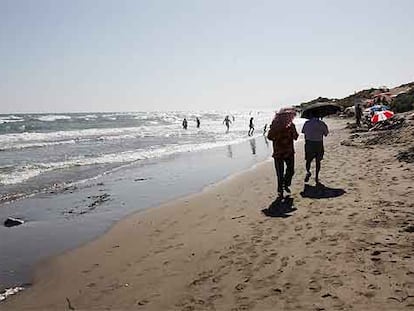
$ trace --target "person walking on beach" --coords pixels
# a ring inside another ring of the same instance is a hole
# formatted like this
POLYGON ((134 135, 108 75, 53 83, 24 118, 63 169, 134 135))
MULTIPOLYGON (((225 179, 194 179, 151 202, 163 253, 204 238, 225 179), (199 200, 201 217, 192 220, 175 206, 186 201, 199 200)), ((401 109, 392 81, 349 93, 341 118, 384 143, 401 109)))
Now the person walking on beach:
POLYGON ((254 132, 254 128, 253 119, 255 118, 251 117, 249 123, 249 127, 248 136, 252 136, 254 132))
POLYGON ((196 127, 199 128, 200 128, 200 120, 197 116, 196 118, 196 125, 197 123, 196 127))
POLYGON ((182 123, 183 129, 185 129, 186 130, 188 126, 188 123, 185 117, 182 123))
POLYGON ((361 127, 362 110, 361 105, 358 101, 355 105, 355 113, 356 123, 357 127, 361 127))
POLYGON ((328 135, 329 131, 327 125, 321 120, 315 116, 310 119, 311 120, 306 121, 302 129, 302 132, 305 136, 305 149, 306 171, 305 182, 308 182, 311 176, 310 168, 314 158, 316 163, 315 182, 319 185, 319 174, 321 166, 321 162, 323 158, 324 154, 323 137, 328 135))
POLYGON ((278 198, 283 198, 283 193, 285 190, 288 194, 292 193, 290 189, 292 178, 294 174, 294 141, 298 139, 298 134, 295 125, 292 123, 295 116, 295 112, 288 109, 281 109, 276 115, 270 126, 267 138, 273 142, 273 155, 277 179, 277 186, 278 198), (285 163, 286 165, 286 172, 285 169, 285 163))
POLYGON ((229 118, 229 116, 227 115, 224 120, 223 123, 224 124, 225 124, 227 128, 227 132, 229 132, 229 127, 232 122, 231 121, 229 118))

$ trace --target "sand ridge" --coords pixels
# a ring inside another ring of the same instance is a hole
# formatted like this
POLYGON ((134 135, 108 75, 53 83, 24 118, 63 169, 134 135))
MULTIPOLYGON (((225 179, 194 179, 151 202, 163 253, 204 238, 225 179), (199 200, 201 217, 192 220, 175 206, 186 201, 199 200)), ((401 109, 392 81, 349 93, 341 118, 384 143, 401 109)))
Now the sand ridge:
POLYGON ((271 160, 239 175, 209 188, 205 191, 126 218, 98 240, 49 261, 38 269, 33 287, 1 304, 0 310, 41 309, 175 310, 414 310, 414 234, 409 229, 414 223, 414 167, 410 164, 397 162, 395 158, 396 150, 390 147, 375 146, 367 148, 341 145, 340 141, 348 138, 349 132, 336 127, 327 140, 325 158, 322 165, 321 180, 327 188, 317 190, 312 183, 304 189, 303 146, 298 143, 291 209, 277 217, 267 217, 261 212, 274 202, 276 189, 273 165, 271 160))

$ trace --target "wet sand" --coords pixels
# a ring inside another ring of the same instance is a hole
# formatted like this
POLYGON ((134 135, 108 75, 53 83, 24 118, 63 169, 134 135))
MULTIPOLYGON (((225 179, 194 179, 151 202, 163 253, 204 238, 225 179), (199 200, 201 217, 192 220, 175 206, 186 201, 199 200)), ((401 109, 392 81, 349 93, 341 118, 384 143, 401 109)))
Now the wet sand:
POLYGON ((414 168, 412 163, 398 162, 395 157, 397 150, 392 146, 346 146, 339 143, 350 136, 348 131, 338 128, 333 130, 326 142, 325 158, 322 165, 321 180, 325 187, 315 187, 314 181, 304 188, 303 144, 297 144, 296 169, 292 189, 291 201, 286 201, 278 212, 267 217, 262 211, 274 204, 276 186, 272 161, 267 161, 250 170, 207 188, 203 192, 135 214, 118 223, 104 236, 84 246, 43 263, 37 271, 32 287, 0 304, 0 310, 45 309, 69 309, 214 310, 414 310, 414 234, 410 228, 414 228, 414 168))
POLYGON ((241 143, 201 151, 178 154, 158 159, 149 159, 126 166, 103 176, 59 189, 44 192, 21 200, 0 204, 0 224, 10 216, 25 220, 25 225, 9 228, 0 225, 0 301, 3 289, 23 285, 29 282, 33 266, 42 260, 80 246, 102 235, 118 221, 140 210, 153 207, 180 197, 199 192, 205 187, 231 175, 249 168, 269 158, 271 151, 270 145, 262 135, 241 143))

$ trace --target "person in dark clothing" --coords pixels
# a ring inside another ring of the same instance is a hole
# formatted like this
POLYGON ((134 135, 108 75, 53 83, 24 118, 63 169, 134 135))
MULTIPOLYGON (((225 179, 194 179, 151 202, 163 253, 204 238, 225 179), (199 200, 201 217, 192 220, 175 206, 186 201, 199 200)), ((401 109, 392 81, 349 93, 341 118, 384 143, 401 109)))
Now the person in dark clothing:
POLYGON ((292 178, 294 174, 294 140, 297 140, 299 136, 293 123, 293 119, 296 113, 291 110, 285 109, 277 113, 270 127, 267 138, 273 142, 273 157, 274 159, 278 185, 277 187, 278 197, 283 199, 283 193, 285 190, 288 194, 292 193, 290 189, 292 178), (286 166, 286 172, 285 169, 285 164, 286 166))
POLYGON ((249 127, 248 136, 252 136, 254 132, 254 128, 253 119, 255 118, 251 117, 249 123, 249 127))
POLYGON ((356 103, 355 106, 355 113, 356 123, 357 127, 361 127, 362 110, 361 105, 360 103, 356 103))
POLYGON ((224 124, 226 125, 227 131, 228 132, 229 132, 229 128, 231 123, 232 123, 230 120, 228 115, 227 115, 224 120, 223 123, 224 124))
POLYGON ((182 123, 183 129, 185 129, 186 130, 188 126, 188 123, 185 117, 182 123))
POLYGON ((196 124, 197 128, 200 128, 200 120, 197 116, 196 118, 196 122, 197 126, 196 124))

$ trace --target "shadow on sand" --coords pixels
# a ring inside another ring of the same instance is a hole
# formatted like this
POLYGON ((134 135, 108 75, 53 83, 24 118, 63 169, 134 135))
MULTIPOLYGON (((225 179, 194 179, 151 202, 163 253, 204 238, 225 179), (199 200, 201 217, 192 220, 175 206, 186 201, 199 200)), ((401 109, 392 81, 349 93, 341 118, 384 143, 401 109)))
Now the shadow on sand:
POLYGON ((278 198, 273 202, 271 203, 267 209, 263 209, 262 212, 265 216, 272 217, 286 218, 291 216, 293 215, 289 214, 297 210, 293 205, 293 198, 289 197, 284 197, 286 198, 278 198))
POLYGON ((316 186, 312 186, 305 183, 304 190, 300 193, 302 197, 318 199, 325 198, 331 198, 338 197, 346 193, 347 192, 343 189, 339 188, 331 188, 324 185, 320 183, 319 182, 316 186))

